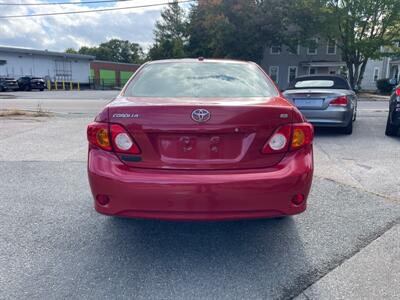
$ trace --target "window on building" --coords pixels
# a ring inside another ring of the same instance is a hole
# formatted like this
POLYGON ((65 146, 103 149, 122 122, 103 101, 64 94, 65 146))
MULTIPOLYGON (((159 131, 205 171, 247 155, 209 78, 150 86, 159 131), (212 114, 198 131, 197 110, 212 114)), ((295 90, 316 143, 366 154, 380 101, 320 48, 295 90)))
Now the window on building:
POLYGON ((317 73, 316 70, 316 68, 310 67, 309 70, 309 75, 313 75, 317 73))
POLYGON ((297 76, 297 66, 289 66, 288 71, 288 81, 289 83, 293 81, 297 76))
POLYGON ((271 79, 276 83, 280 82, 279 81, 279 67, 277 66, 270 66, 269 69, 269 74, 271 79))
POLYGON ((373 80, 376 82, 379 78, 380 69, 377 67, 374 68, 373 76, 373 80))
POLYGON ((270 49, 270 54, 280 54, 281 52, 281 45, 272 45, 270 49))
POLYGON ((314 39, 313 39, 309 41, 310 43, 307 49, 307 54, 310 55, 316 55, 317 53, 318 44, 318 40, 316 38, 314 39))
POLYGON ((288 47, 287 50, 289 54, 295 55, 299 55, 300 53, 300 45, 296 45, 298 46, 294 48, 296 49, 292 49, 288 47))
POLYGON ((330 55, 335 55, 336 53, 336 41, 334 40, 328 40, 327 45, 327 54, 330 55))

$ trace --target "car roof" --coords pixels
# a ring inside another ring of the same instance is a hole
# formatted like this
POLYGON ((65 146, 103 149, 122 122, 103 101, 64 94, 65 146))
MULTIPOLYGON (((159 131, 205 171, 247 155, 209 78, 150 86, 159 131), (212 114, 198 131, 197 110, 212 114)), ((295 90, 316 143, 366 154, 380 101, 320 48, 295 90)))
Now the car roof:
POLYGON ((302 75, 295 78, 298 79, 304 79, 308 78, 313 79, 331 79, 338 78, 346 80, 348 79, 344 76, 335 74, 313 74, 311 75, 302 75))
POLYGON ((200 58, 193 58, 173 59, 167 59, 150 61, 145 64, 150 64, 171 63, 189 63, 200 62, 198 63, 205 62, 224 63, 249 64, 253 62, 231 59, 211 59, 199 57, 200 58))

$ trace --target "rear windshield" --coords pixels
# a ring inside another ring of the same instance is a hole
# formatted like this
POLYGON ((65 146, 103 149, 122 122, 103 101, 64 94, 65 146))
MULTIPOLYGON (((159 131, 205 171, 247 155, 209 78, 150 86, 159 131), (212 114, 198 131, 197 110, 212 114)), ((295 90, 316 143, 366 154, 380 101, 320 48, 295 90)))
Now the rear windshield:
POLYGON ((346 79, 341 77, 335 77, 323 76, 319 77, 316 76, 312 77, 305 77, 297 78, 290 83, 289 89, 319 88, 338 89, 350 89, 350 87, 346 79))
POLYGON ((279 95, 275 87, 256 66, 250 64, 236 63, 202 62, 194 63, 186 62, 184 63, 161 63, 151 64, 143 68, 135 79, 130 83, 125 92, 125 96, 132 97, 178 97, 201 98, 223 98, 227 97, 231 98, 242 97, 269 97, 279 95))

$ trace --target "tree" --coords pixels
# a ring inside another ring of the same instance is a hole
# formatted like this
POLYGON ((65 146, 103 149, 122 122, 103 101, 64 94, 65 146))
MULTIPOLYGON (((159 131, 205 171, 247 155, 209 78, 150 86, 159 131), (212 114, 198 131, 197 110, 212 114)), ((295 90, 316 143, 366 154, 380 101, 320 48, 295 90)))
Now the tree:
POLYGON ((324 26, 319 26, 321 35, 331 39, 336 39, 337 45, 340 49, 342 54, 342 58, 346 63, 349 73, 349 80, 352 87, 356 89, 360 86, 369 59, 378 59, 388 55, 395 54, 389 50, 393 47, 394 42, 398 41, 400 37, 400 0, 329 0, 322 1, 318 14, 324 15, 324 26))
POLYGON ((187 23, 185 11, 180 7, 178 2, 175 0, 168 5, 168 7, 161 12, 161 20, 156 22, 154 33, 155 37, 155 43, 150 49, 148 55, 149 59, 154 60, 168 58, 181 58, 186 56, 186 52, 185 49, 187 41, 187 23))
POLYGON ((67 53, 72 54, 78 54, 78 50, 77 52, 74 48, 68 48, 64 51, 67 53))
POLYGON ((283 43, 295 48, 299 40, 309 37, 310 31, 305 30, 305 26, 295 26, 293 20, 297 18, 301 20, 309 13, 306 7, 298 7, 297 0, 199 0, 198 5, 194 6, 189 15, 189 41, 188 50, 194 56, 198 56, 222 58, 233 58, 260 62, 263 57, 265 47, 277 43, 283 43))
POLYGON ((113 39, 102 43, 97 47, 92 47, 82 46, 77 52, 75 49, 69 48, 65 51, 68 53, 77 53, 81 54, 92 55, 96 57, 96 59, 110 61, 126 63, 142 63, 144 54, 142 49, 140 45, 136 43, 132 43, 126 40, 113 39))
POLYGON ((100 57, 103 55, 110 60, 118 62, 129 63, 140 63, 143 56, 143 51, 139 44, 135 43, 132 43, 127 40, 112 39, 107 42, 101 43, 97 50, 100 57))

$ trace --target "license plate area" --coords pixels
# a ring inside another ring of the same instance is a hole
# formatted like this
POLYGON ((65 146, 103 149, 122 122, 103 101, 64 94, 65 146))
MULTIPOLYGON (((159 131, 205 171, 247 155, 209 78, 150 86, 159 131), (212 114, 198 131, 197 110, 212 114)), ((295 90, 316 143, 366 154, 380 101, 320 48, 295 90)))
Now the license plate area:
POLYGON ((323 106, 324 100, 323 98, 297 98, 293 100, 295 101, 294 102, 297 108, 320 108, 323 106))
POLYGON ((165 160, 173 159, 182 161, 187 160, 203 160, 234 159, 241 155, 244 136, 243 134, 160 134, 157 137, 159 151, 162 159, 165 160))

